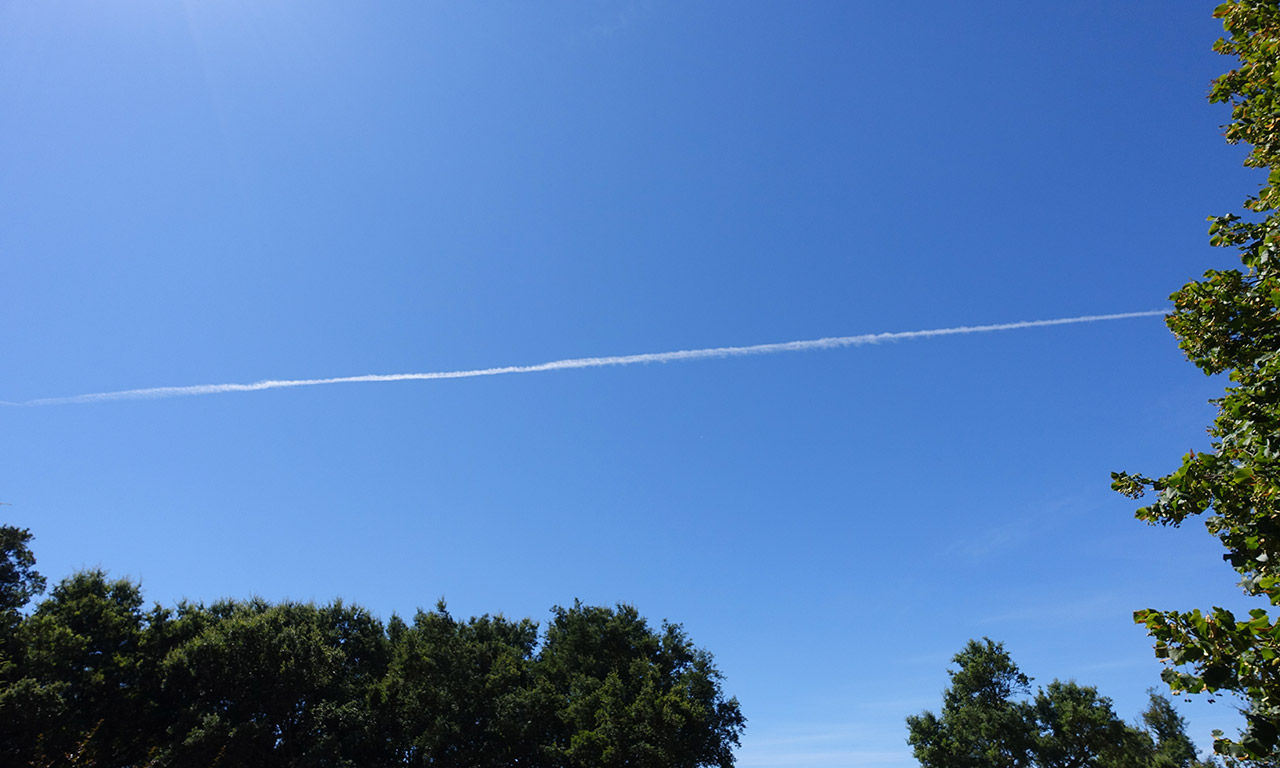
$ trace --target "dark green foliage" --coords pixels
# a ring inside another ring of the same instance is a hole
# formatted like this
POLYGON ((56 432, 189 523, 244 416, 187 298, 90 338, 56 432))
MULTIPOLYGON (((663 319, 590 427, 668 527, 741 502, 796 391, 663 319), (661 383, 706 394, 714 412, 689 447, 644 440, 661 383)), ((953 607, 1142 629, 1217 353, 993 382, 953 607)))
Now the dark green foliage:
POLYGON ((547 753, 546 736, 556 702, 534 688, 534 650, 538 638, 537 625, 527 619, 516 622, 488 615, 463 622, 454 619, 441 601, 434 612, 418 612, 411 627, 394 617, 389 630, 393 652, 389 670, 375 692, 378 700, 396 717, 396 731, 404 736, 395 746, 397 765, 459 768, 548 764, 540 761, 547 753))
POLYGON ((927 768, 1020 768, 1031 765, 1030 757, 1035 737, 1030 706, 1012 697, 1028 692, 1030 679, 1020 671, 1000 644, 985 638, 982 642, 972 640, 952 659, 959 669, 949 672, 952 685, 944 692, 941 716, 929 712, 907 718, 909 733, 908 741, 913 747, 916 758, 927 768))
MULTIPOLYGON (((32 537, 30 530, 4 525, 0 527, 0 683, 9 682, 20 660, 17 656, 21 647, 16 638, 16 633, 22 620, 21 611, 34 596, 44 591, 46 581, 35 569, 35 559, 28 545, 32 537)), ((0 722, 0 741, 5 735, 5 726, 0 722)), ((0 709, 5 705, 0 699, 0 709)))
POLYGON ((1157 768, 1176 768, 1195 763, 1196 751, 1194 744, 1186 734, 1186 722, 1176 711, 1170 701, 1153 690, 1149 690, 1149 707, 1142 714, 1142 720, 1146 730, 1154 740, 1156 747, 1153 764, 1157 768))
POLYGON ((958 669, 949 672, 951 684, 944 692, 941 714, 927 712, 907 718, 909 743, 923 768, 1197 768, 1195 749, 1185 733, 1185 724, 1165 698, 1152 694, 1150 706, 1142 716, 1144 728, 1128 725, 1113 712, 1111 702, 1094 688, 1055 680, 1027 701, 1031 680, 1021 672, 1001 644, 984 638, 981 642, 971 640, 953 660, 958 669))
POLYGON ((0 527, 0 614, 7 622, 36 595, 42 593, 45 587, 45 579, 34 569, 35 559, 28 545, 32 537, 30 530, 4 525, 0 527))
MULTIPOLYGON (((1213 82, 1210 101, 1230 104, 1232 120, 1225 131, 1227 142, 1251 145, 1245 165, 1269 172, 1259 192, 1245 201, 1245 218, 1232 214, 1210 218, 1211 244, 1238 250, 1240 269, 1211 270, 1173 295, 1174 310, 1167 320, 1188 358, 1207 374, 1227 374, 1232 383, 1217 404, 1217 418, 1209 431, 1213 447, 1205 453, 1188 452, 1178 469, 1159 479, 1116 472, 1112 487, 1135 498, 1154 490, 1155 502, 1137 511, 1137 517, 1153 524, 1178 525, 1190 516, 1207 513, 1206 526, 1227 548, 1224 557, 1240 574, 1244 591, 1280 605, 1280 323, 1277 316, 1280 300, 1280 138, 1280 5, 1274 0, 1230 0, 1214 10, 1226 32, 1214 50, 1237 58, 1239 66, 1213 82)), ((1245 619, 1218 607, 1207 613, 1145 610, 1134 615, 1156 639, 1156 655, 1170 663, 1163 676, 1174 692, 1236 692, 1248 700, 1247 727, 1237 741, 1218 739, 1214 751, 1233 758, 1259 758, 1280 747, 1280 621, 1258 607, 1245 619)))
POLYGON ((17 743, 26 745, 41 763, 56 764, 113 765, 128 764, 146 738, 141 732, 147 719, 148 701, 139 686, 144 664, 141 652, 144 623, 141 595, 135 583, 125 580, 109 581, 102 571, 86 571, 55 585, 51 595, 18 627, 21 659, 16 671, 17 687, 35 702, 29 705, 21 696, 5 696, 1 719, 15 718, 11 724, 24 723, 17 743))
POLYGON ((1033 751, 1036 764, 1045 768, 1075 768, 1084 766, 1133 767, 1154 765, 1154 745, 1150 737, 1125 723, 1116 715, 1108 698, 1100 696, 1093 687, 1055 680, 1039 691, 1032 706, 1035 728, 1038 732, 1033 751))
POLYGON ((383 626, 362 610, 337 603, 327 606, 290 603, 271 605, 257 600, 218 606, 220 618, 166 654, 161 665, 162 696, 173 708, 167 720, 171 737, 158 752, 160 765, 356 766, 361 755, 374 764, 383 746, 368 700, 368 690, 384 675, 388 652, 383 626))
POLYGON ((909 738, 918 760, 926 767, 971 768, 1019 768, 1030 765, 1029 757, 1034 738, 1029 706, 1012 698, 1029 690, 1030 679, 1019 670, 1000 644, 984 638, 982 642, 972 640, 952 659, 959 669, 950 672, 951 686, 945 691, 941 717, 929 712, 908 718, 909 738))
MULTIPOLYGON (((744 721, 735 700, 723 697, 710 655, 692 645, 676 625, 654 632, 631 606, 557 608, 542 643, 535 622, 486 616, 459 622, 440 603, 433 612, 418 612, 411 626, 395 616, 385 625, 357 606, 235 601, 144 609, 138 585, 89 570, 66 579, 27 617, 14 613, 10 659, 0 679, 0 765, 26 766, 303 768, 309 766, 473 768, 610 766, 730 766, 744 721)), ((33 594, 29 536, 23 531, 7 562, 24 563, 23 589, 33 594)))
POLYGON ((661 633, 653 632, 632 606, 619 606, 617 611, 575 603, 571 609, 557 608, 539 659, 538 678, 543 691, 570 704, 560 710, 553 745, 554 764, 590 768, 625 766, 637 768, 679 768, 705 765, 732 766, 734 761, 732 751, 745 722, 735 699, 724 700, 710 655, 692 645, 679 626, 664 623, 661 633))

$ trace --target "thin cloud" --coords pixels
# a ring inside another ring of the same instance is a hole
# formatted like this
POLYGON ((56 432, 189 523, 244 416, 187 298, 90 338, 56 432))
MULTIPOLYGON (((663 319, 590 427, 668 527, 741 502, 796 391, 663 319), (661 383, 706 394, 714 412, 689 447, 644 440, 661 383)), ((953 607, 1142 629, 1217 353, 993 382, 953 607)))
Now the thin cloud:
POLYGON ((628 5, 616 13, 611 20, 596 25, 589 29, 584 35, 586 39, 597 42, 610 38, 630 27, 637 17, 637 11, 634 5, 628 5))
POLYGON ((124 400, 142 400, 336 384, 440 380, 632 365, 647 363, 665 363, 704 359, 738 357, 851 347, 890 342, 955 335, 985 333, 1061 325, 1100 322, 1165 315, 1165 310, 1135 312, 902 332, 892 332, 732 347, 721 347, 615 356, 574 358, 529 365, 519 365, 479 369, 415 373, 380 374, 297 380, 266 380, 257 382, 154 387, 36 399, 20 402, 0 401, 6 406, 43 406, 85 404, 124 400))
POLYGON ((979 620, 978 625, 984 625, 1015 622, 1019 624, 1035 623, 1040 624, 1076 624, 1083 620, 1092 620, 1100 618, 1122 617, 1127 619, 1132 613, 1132 608, 1120 592, 1109 592, 1066 602, 1057 602, 1049 606, 1037 602, 1029 603, 1022 607, 985 616, 979 620))
POLYGON ((844 750, 804 752, 783 752, 739 757, 736 763, 744 768, 792 768, 796 766, 807 766, 811 768, 848 768, 853 765, 862 768, 878 767, 887 768, 910 768, 914 763, 909 752, 905 750, 900 751, 844 750))
MULTIPOLYGON (((737 756, 737 764, 745 768, 791 768, 801 766, 812 768, 840 768, 872 766, 906 768, 914 763, 910 753, 897 733, 904 729, 903 716, 880 717, 875 723, 820 724, 794 725, 783 728, 781 732, 759 739, 748 736, 737 756)), ((886 707, 881 712, 897 708, 886 707)))

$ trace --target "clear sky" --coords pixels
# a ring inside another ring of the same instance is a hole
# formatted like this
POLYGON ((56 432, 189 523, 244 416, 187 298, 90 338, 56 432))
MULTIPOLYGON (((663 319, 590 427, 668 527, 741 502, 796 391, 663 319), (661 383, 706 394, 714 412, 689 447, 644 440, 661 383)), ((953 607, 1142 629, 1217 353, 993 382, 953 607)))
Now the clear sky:
MULTIPOLYGON (((1234 256, 1207 247, 1205 216, 1233 211, 1260 180, 1220 138, 1227 110, 1204 102, 1209 80, 1230 64, 1212 53, 1214 2, 556 2, 0 1, 0 400, 15 402, 137 388, 487 368, 547 361, 1162 309, 1182 282, 1234 256)), ((1108 486, 1112 469, 1162 473, 1204 442, 1216 382, 1186 364, 1159 318, 1150 317, 767 355, 436 381, 348 384, 164 399, 0 408, 0 500, 5 521, 32 528, 40 570, 55 580, 86 566, 138 578, 153 601, 231 597, 356 601, 389 618, 446 597, 453 613, 545 617, 552 604, 633 602, 649 618, 678 621, 714 656, 749 720, 741 766, 911 766, 903 717, 939 705, 948 660, 971 636, 1001 639, 1029 675, 1095 684, 1133 719, 1160 672, 1132 610, 1241 604, 1218 546, 1197 522, 1180 530, 1148 529, 1108 486)), ((1230 705, 1180 704, 1203 748, 1211 728, 1236 725, 1230 705)))

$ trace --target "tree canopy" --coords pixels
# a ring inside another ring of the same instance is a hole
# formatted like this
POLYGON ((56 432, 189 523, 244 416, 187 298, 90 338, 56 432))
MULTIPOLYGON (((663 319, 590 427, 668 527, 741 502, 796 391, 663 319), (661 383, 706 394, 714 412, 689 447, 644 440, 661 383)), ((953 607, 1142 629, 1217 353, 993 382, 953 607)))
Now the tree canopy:
POLYGON ((138 584, 92 569, 65 578, 28 614, 21 611, 41 585, 29 548, 30 532, 0 526, 0 575, 11 617, 0 672, 0 765, 117 767, 308 766, 475 768, 522 766, 557 768, 731 766, 745 721, 736 700, 725 696, 710 653, 695 647, 679 625, 665 623, 655 629, 630 605, 555 607, 545 633, 531 620, 487 615, 463 621, 452 617, 443 602, 407 622, 394 615, 385 624, 358 605, 229 600, 146 607, 138 584))
POLYGON ((1152 692, 1140 726, 1127 724, 1116 715, 1109 700, 1092 687, 1054 680, 1029 699, 1031 679, 1021 672, 1001 643, 985 638, 981 641, 972 640, 952 659, 957 669, 949 671, 951 684, 944 692, 940 715, 929 711, 907 718, 909 743, 923 768, 1197 768, 1196 750, 1185 732, 1186 724, 1167 699, 1152 692))
MULTIPOLYGON (((1226 547, 1224 558, 1239 572, 1244 592, 1280 605, 1280 381, 1280 216, 1275 212, 1280 202, 1280 5, 1274 0, 1229 0, 1214 10, 1227 33, 1215 45, 1216 52, 1236 58, 1239 66, 1213 81, 1209 101, 1231 105, 1231 122, 1225 128, 1226 141, 1250 145, 1245 165, 1269 172, 1258 193, 1245 199, 1243 215, 1227 214, 1210 218, 1210 244, 1238 251, 1240 267, 1209 271, 1171 296, 1174 308, 1167 321, 1188 358, 1208 375, 1226 374, 1231 382, 1222 398, 1216 399, 1217 414, 1209 433, 1213 443, 1208 451, 1186 453, 1179 468, 1160 478, 1115 472, 1112 487, 1135 498, 1154 490, 1155 500, 1135 513, 1151 524, 1178 525, 1193 515, 1206 514, 1205 525, 1226 547)), ((1220 738, 1215 751, 1236 758, 1260 758, 1280 747, 1280 622, 1260 606, 1242 618, 1225 609, 1181 611, 1141 610, 1134 616, 1156 640, 1156 654, 1170 665, 1162 673, 1173 691, 1189 693, 1231 691, 1248 700, 1247 725, 1238 740, 1220 738)))

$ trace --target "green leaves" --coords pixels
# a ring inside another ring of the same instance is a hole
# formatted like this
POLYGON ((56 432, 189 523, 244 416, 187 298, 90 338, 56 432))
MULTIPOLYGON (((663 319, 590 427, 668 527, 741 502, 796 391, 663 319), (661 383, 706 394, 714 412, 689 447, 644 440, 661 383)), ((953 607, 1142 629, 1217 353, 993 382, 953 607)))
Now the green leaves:
POLYGON ((724 697, 710 654, 694 646, 677 624, 654 629, 631 606, 556 608, 542 644, 535 622, 487 616, 457 621, 441 602, 433 612, 418 611, 411 626, 395 616, 385 625, 357 605, 230 601, 144 610, 138 585, 90 570, 60 582, 33 614, 20 620, 13 635, 13 655, 0 674, 0 761, 7 765, 198 766, 224 765, 472 768, 640 766, 730 766, 744 722, 736 700, 724 697))
MULTIPOLYGON (((1244 165, 1268 170, 1264 184, 1242 204, 1248 218, 1231 213, 1209 218, 1210 245, 1238 249, 1241 269, 1212 270, 1172 295, 1174 310, 1166 320, 1188 358, 1207 374, 1227 374, 1231 382, 1219 400, 1208 452, 1189 452, 1178 469, 1158 479, 1124 473, 1112 474, 1112 488, 1134 499, 1154 490, 1155 502, 1136 511, 1136 517, 1153 524, 1178 525, 1192 515, 1205 515, 1205 525, 1227 549, 1224 558, 1240 575, 1243 590, 1280 605, 1280 393, 1280 275, 1276 262, 1280 247, 1280 219, 1274 212, 1280 202, 1280 6, 1273 0, 1230 0, 1214 9, 1226 32, 1213 49, 1236 59, 1239 66, 1213 81, 1209 101, 1231 106, 1231 122, 1225 128, 1226 141, 1251 145, 1244 165)), ((1209 613, 1143 610, 1134 616, 1156 640, 1156 655, 1177 669, 1166 669, 1164 679, 1178 692, 1234 691, 1249 700, 1256 712, 1280 712, 1280 628, 1262 608, 1251 612, 1249 621, 1239 621, 1219 608, 1209 613)), ((1274 729, 1256 725, 1263 721, 1251 716, 1239 741, 1219 739, 1215 749, 1226 756, 1261 756, 1280 746, 1274 729)))
POLYGON ((0 527, 0 616, 11 617, 36 595, 44 591, 46 581, 34 568, 35 560, 28 545, 32 538, 30 530, 4 525, 0 527))
POLYGON ((613 609, 585 606, 577 602, 570 608, 555 608, 538 661, 537 678, 558 699, 569 703, 559 711, 552 751, 553 764, 594 768, 613 766, 693 767, 702 765, 733 766, 732 748, 738 745, 745 722, 736 699, 725 699, 710 655, 692 645, 680 626, 664 623, 660 631, 654 631, 632 606, 620 605, 613 609))

